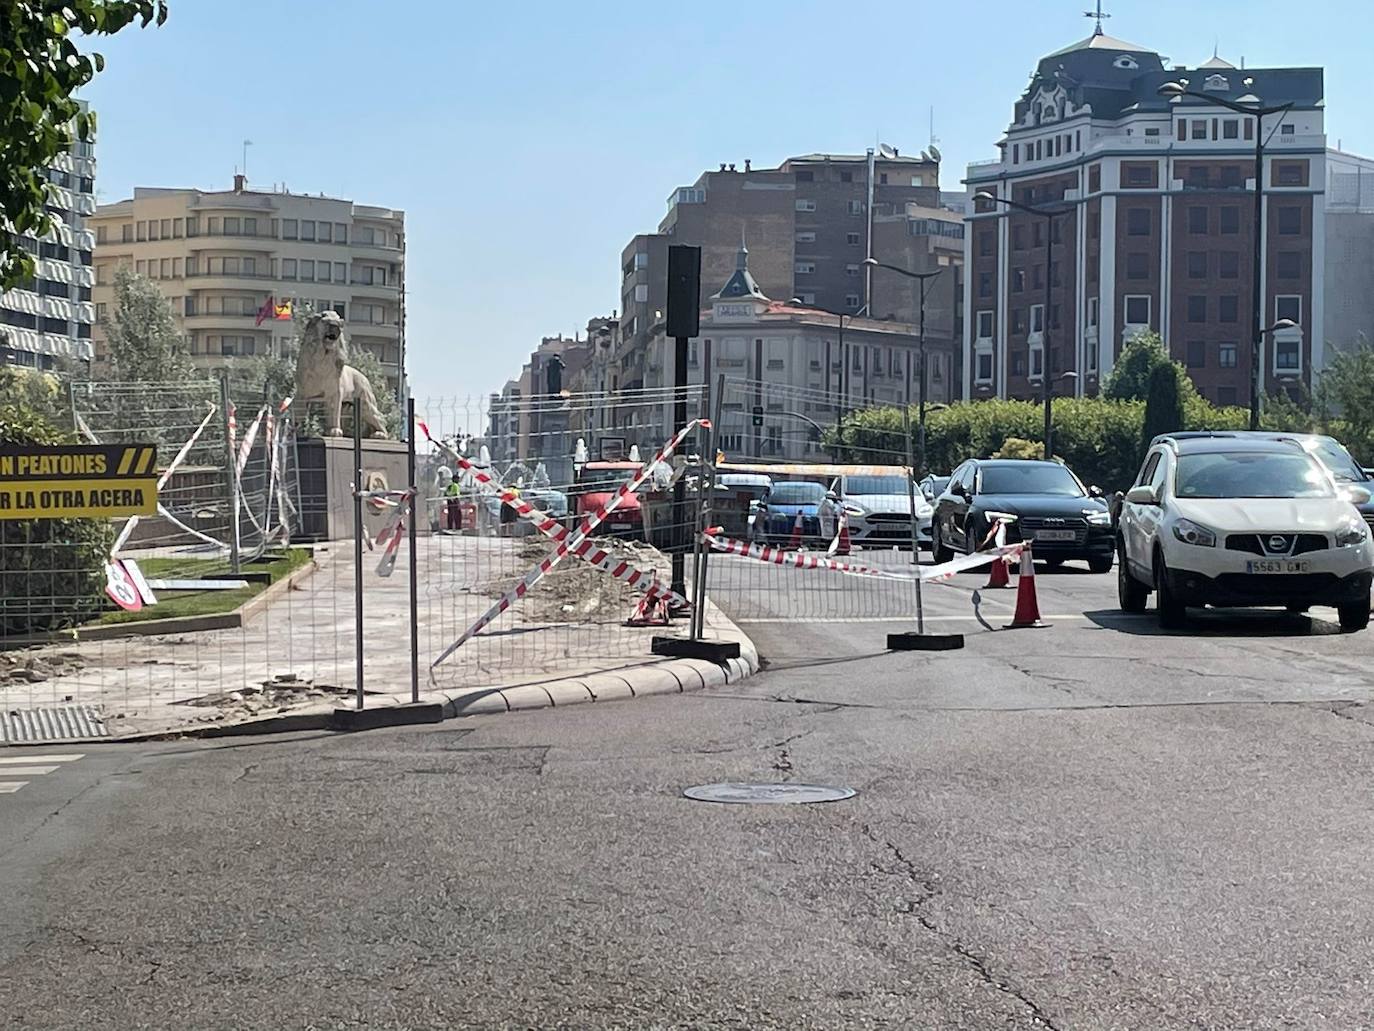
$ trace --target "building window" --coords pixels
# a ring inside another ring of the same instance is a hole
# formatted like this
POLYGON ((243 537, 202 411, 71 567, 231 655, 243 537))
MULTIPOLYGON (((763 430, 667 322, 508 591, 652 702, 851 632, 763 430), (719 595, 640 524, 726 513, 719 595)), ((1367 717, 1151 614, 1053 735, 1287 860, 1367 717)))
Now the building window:
POLYGON ((1153 166, 1136 164, 1126 166, 1127 172, 1127 185, 1137 187, 1148 187, 1153 185, 1153 166))
POLYGON ((1274 372, 1279 373, 1298 373, 1301 369, 1301 339, 1290 337, 1275 338, 1274 345, 1274 372))
POLYGON ((1187 273, 1189 279, 1206 279, 1208 275, 1208 257, 1206 251, 1192 251, 1187 253, 1187 273))
POLYGON ((1152 214, 1149 209, 1141 208, 1127 208, 1127 231, 1130 236, 1149 236, 1151 231, 1152 214))
POLYGON ((1188 368, 1202 368, 1206 366, 1206 343, 1202 341, 1189 341, 1186 346, 1186 364, 1188 368))
POLYGON ((347 267, 346 263, 341 263, 337 262, 333 264, 333 278, 336 283, 347 283, 347 267))
POLYGON ((1149 279, 1149 261, 1148 254, 1136 252, 1126 254, 1126 279, 1149 279))
POLYGON ((167 258, 162 258, 160 261, 160 270, 159 274, 160 278, 171 278, 171 260, 167 258))
MULTIPOLYGON (((814 231, 804 231, 802 232, 797 232, 795 236, 796 242, 801 243, 813 243, 816 239, 816 235, 814 231)), ((636 261, 635 268, 639 268, 637 260, 639 255, 636 255, 636 261)))
POLYGON ((845 297, 845 306, 851 309, 858 309, 860 302, 860 297, 856 294, 847 294, 845 297))
POLYGON ((856 200, 851 199, 847 203, 847 210, 850 215, 862 215, 864 212, 864 201, 856 200))
POLYGON ((1218 253, 1218 274, 1220 279, 1237 279, 1239 268, 1239 256, 1237 252, 1231 251, 1223 251, 1218 253))
POLYGON ((1044 328, 1044 304, 1037 304, 1030 307, 1029 330, 1030 334, 1043 334, 1044 328))
POLYGON ((1023 268, 1015 268, 1012 273, 1012 288, 1013 292, 1019 293, 1024 291, 1026 283, 1025 276, 1025 272, 1023 268))
POLYGON ((284 219, 281 221, 282 239, 293 240, 298 239, 299 234, 298 225, 298 221, 294 219, 284 219))
POLYGON ((237 217, 230 217, 226 216, 223 220, 223 231, 226 236, 234 236, 241 235, 241 218, 237 217))
POLYGON ((796 170, 796 182, 814 182, 814 171, 810 170, 796 170))
POLYGON ((846 275, 852 277, 857 277, 859 274, 859 265, 851 263, 845 266, 846 275))
POLYGON ((992 274, 989 272, 980 272, 978 275, 978 296, 981 298, 987 298, 992 296, 992 274))
POLYGON ((843 183, 853 183, 853 171, 843 170, 840 173, 840 181, 843 183))
POLYGON ((1219 209, 1219 227, 1222 235, 1233 235, 1238 234, 1240 221, 1240 208, 1236 206, 1225 206, 1219 209))
POLYGON ((1237 368, 1238 350, 1236 343, 1223 343, 1219 345, 1218 356, 1218 366, 1222 368, 1237 368))
POLYGON ((1275 321, 1287 319, 1300 326, 1302 325, 1302 297, 1298 295, 1280 295, 1275 298, 1275 321))
POLYGON ((1295 126, 1291 123, 1283 123, 1280 128, 1280 135, 1285 136, 1290 136, 1295 135, 1295 126))
POLYGON ((332 232, 331 227, 331 223, 322 221, 317 224, 317 238, 319 242, 331 242, 332 232))
POLYGON ((1220 186, 1225 189, 1237 189, 1241 187, 1242 183, 1242 177, 1241 170, 1238 166, 1232 165, 1225 165, 1220 167, 1219 174, 1220 186))
POLYGON ((1194 140, 1205 140, 1207 137, 1207 124, 1206 119, 1193 119, 1191 137, 1194 140))
POLYGON ((1282 206, 1277 208, 1276 217, 1278 231, 1279 235, 1300 235, 1302 231, 1302 209, 1295 206, 1282 206))
POLYGON ((1099 324, 1100 299, 1096 297, 1090 297, 1087 301, 1086 324, 1087 328, 1096 329, 1099 324))
POLYGON ((975 380, 980 384, 991 384, 993 376, 993 354, 988 350, 981 350, 976 355, 975 380))
POLYGON ((1196 164, 1188 166, 1186 181, 1187 186, 1192 189, 1206 189, 1209 184, 1209 168, 1205 165, 1196 164))
POLYGON ((199 216, 188 216, 186 219, 186 235, 189 239, 200 235, 200 229, 199 216))
POLYGON ((989 340, 993 338, 994 312, 990 310, 982 310, 977 313, 976 318, 976 335, 978 339, 984 339, 989 340))
POLYGON ((315 222, 312 220, 302 220, 299 227, 300 233, 300 239, 303 241, 314 241, 316 237, 315 228, 315 222))
POLYGON ((879 183, 882 185, 888 185, 888 173, 879 173, 879 183))
POLYGON ((860 234, 856 232, 848 232, 846 235, 846 243, 851 246, 855 246, 860 245, 861 241, 860 234))
POLYGON ((1011 310, 1011 333, 1014 335, 1019 335, 1025 332, 1025 313, 1024 309, 1018 307, 1011 310))
POLYGON ((1238 138, 1239 132, 1239 124, 1237 119, 1225 119, 1222 123, 1223 138, 1229 140, 1234 140, 1238 138))
POLYGON ((1280 251, 1276 256, 1276 271, 1279 278, 1292 279, 1301 277, 1301 253, 1296 251, 1280 251))
POLYGON ((1207 297, 1203 295, 1190 295, 1187 299, 1187 321, 1191 323, 1205 322, 1207 318, 1207 297))
POLYGON ((1020 148, 1019 144, 1013 144, 1012 151, 1012 164, 1019 164, 1020 156, 1020 148))
POLYGON ((1043 348, 1038 345, 1034 345, 1029 348, 1027 353, 1029 358, 1029 378, 1034 379, 1038 379, 1042 377, 1043 373, 1043 348))
POLYGON ((1152 298, 1148 295, 1128 295, 1124 298, 1125 314, 1125 324, 1133 326, 1144 326, 1150 323, 1152 298))
POLYGON ((1187 209, 1188 229, 1191 234, 1206 234, 1208 230, 1208 211, 1206 207, 1200 206, 1190 206, 1187 209))
POLYGON ((281 278, 294 281, 297 277, 297 263, 296 259, 282 259, 281 264, 281 278))

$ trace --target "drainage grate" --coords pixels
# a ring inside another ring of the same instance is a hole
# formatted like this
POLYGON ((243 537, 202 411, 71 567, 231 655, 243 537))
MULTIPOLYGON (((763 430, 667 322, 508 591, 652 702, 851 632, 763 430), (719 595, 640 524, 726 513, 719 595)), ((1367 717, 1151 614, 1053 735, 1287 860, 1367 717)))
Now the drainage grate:
POLYGON ((845 787, 794 783, 718 783, 685 788, 683 794, 688 798, 701 801, 736 804, 803 804, 839 801, 854 797, 858 793, 853 789, 845 787))
POLYGON ((97 705, 67 705, 30 709, 6 710, 0 712, 0 743, 36 743, 54 741, 66 741, 110 736, 101 708, 97 705))

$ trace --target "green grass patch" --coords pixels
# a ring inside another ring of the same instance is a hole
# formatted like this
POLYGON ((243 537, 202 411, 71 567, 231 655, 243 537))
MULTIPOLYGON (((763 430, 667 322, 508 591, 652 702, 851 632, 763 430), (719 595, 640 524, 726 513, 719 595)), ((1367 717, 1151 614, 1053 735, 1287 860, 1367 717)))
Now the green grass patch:
MULTIPOLYGON (((160 619, 208 615, 231 612, 267 588, 271 584, 251 582, 245 587, 232 590, 188 591, 156 591, 158 603, 134 613, 120 609, 104 613, 89 625, 110 625, 160 619)), ((226 559, 150 558, 139 560, 138 564, 146 579, 203 579, 216 574, 227 574, 230 568, 226 559)), ((273 584, 311 562, 311 553, 305 549, 293 548, 275 557, 268 557, 242 566, 245 573, 269 573, 273 584)))

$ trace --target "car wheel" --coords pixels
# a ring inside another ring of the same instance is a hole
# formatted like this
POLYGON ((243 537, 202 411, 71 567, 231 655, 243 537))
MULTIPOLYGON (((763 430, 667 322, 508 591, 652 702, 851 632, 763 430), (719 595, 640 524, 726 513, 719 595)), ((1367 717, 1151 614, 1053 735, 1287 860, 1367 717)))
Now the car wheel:
POLYGON ((1113 556, 1109 554, 1102 556, 1093 556, 1089 557, 1088 562, 1089 571, 1094 574, 1104 574, 1110 572, 1113 564, 1113 556))
POLYGON ((1157 554, 1154 561, 1154 572, 1157 615, 1160 626, 1166 629, 1180 629, 1186 624, 1186 608, 1175 597, 1169 586, 1167 568, 1161 555, 1157 554))
POLYGON ((953 552, 944 545, 938 522, 932 526, 932 540, 931 545, 933 560, 937 565, 952 560, 953 552))
POLYGON ((966 555, 974 555, 977 551, 978 545, 986 535, 987 530, 970 518, 965 522, 964 543, 964 550, 966 555))
POLYGON ((1145 613, 1149 591, 1147 587, 1132 576, 1123 555, 1118 556, 1118 591, 1119 605, 1122 611, 1133 614, 1145 613))
POLYGON ((1365 630, 1368 626, 1370 619, 1370 607, 1368 602, 1358 602, 1353 604, 1338 606, 1338 612, 1340 627, 1345 632, 1353 632, 1365 630))
POLYGON ((1056 556, 1045 559, 1046 566, 1052 570, 1057 570, 1061 568, 1066 560, 1061 556, 1056 556))
POLYGON ((1308 612, 1310 605, 1303 603, 1290 603, 1285 607, 1290 614, 1298 615, 1302 615, 1308 612))

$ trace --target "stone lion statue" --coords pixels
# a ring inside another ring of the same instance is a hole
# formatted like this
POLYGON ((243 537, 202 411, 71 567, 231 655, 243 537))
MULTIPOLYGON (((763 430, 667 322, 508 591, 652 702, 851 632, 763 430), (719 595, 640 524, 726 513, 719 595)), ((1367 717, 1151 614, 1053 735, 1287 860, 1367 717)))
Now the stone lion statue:
POLYGON ((331 436, 342 436, 342 409, 344 401, 352 401, 365 434, 379 439, 387 437, 384 419, 379 410, 371 384, 361 372, 345 363, 345 342, 343 334, 343 320, 333 310, 310 315, 306 322, 296 369, 296 398, 300 401, 323 400, 325 409, 326 433, 331 436))

